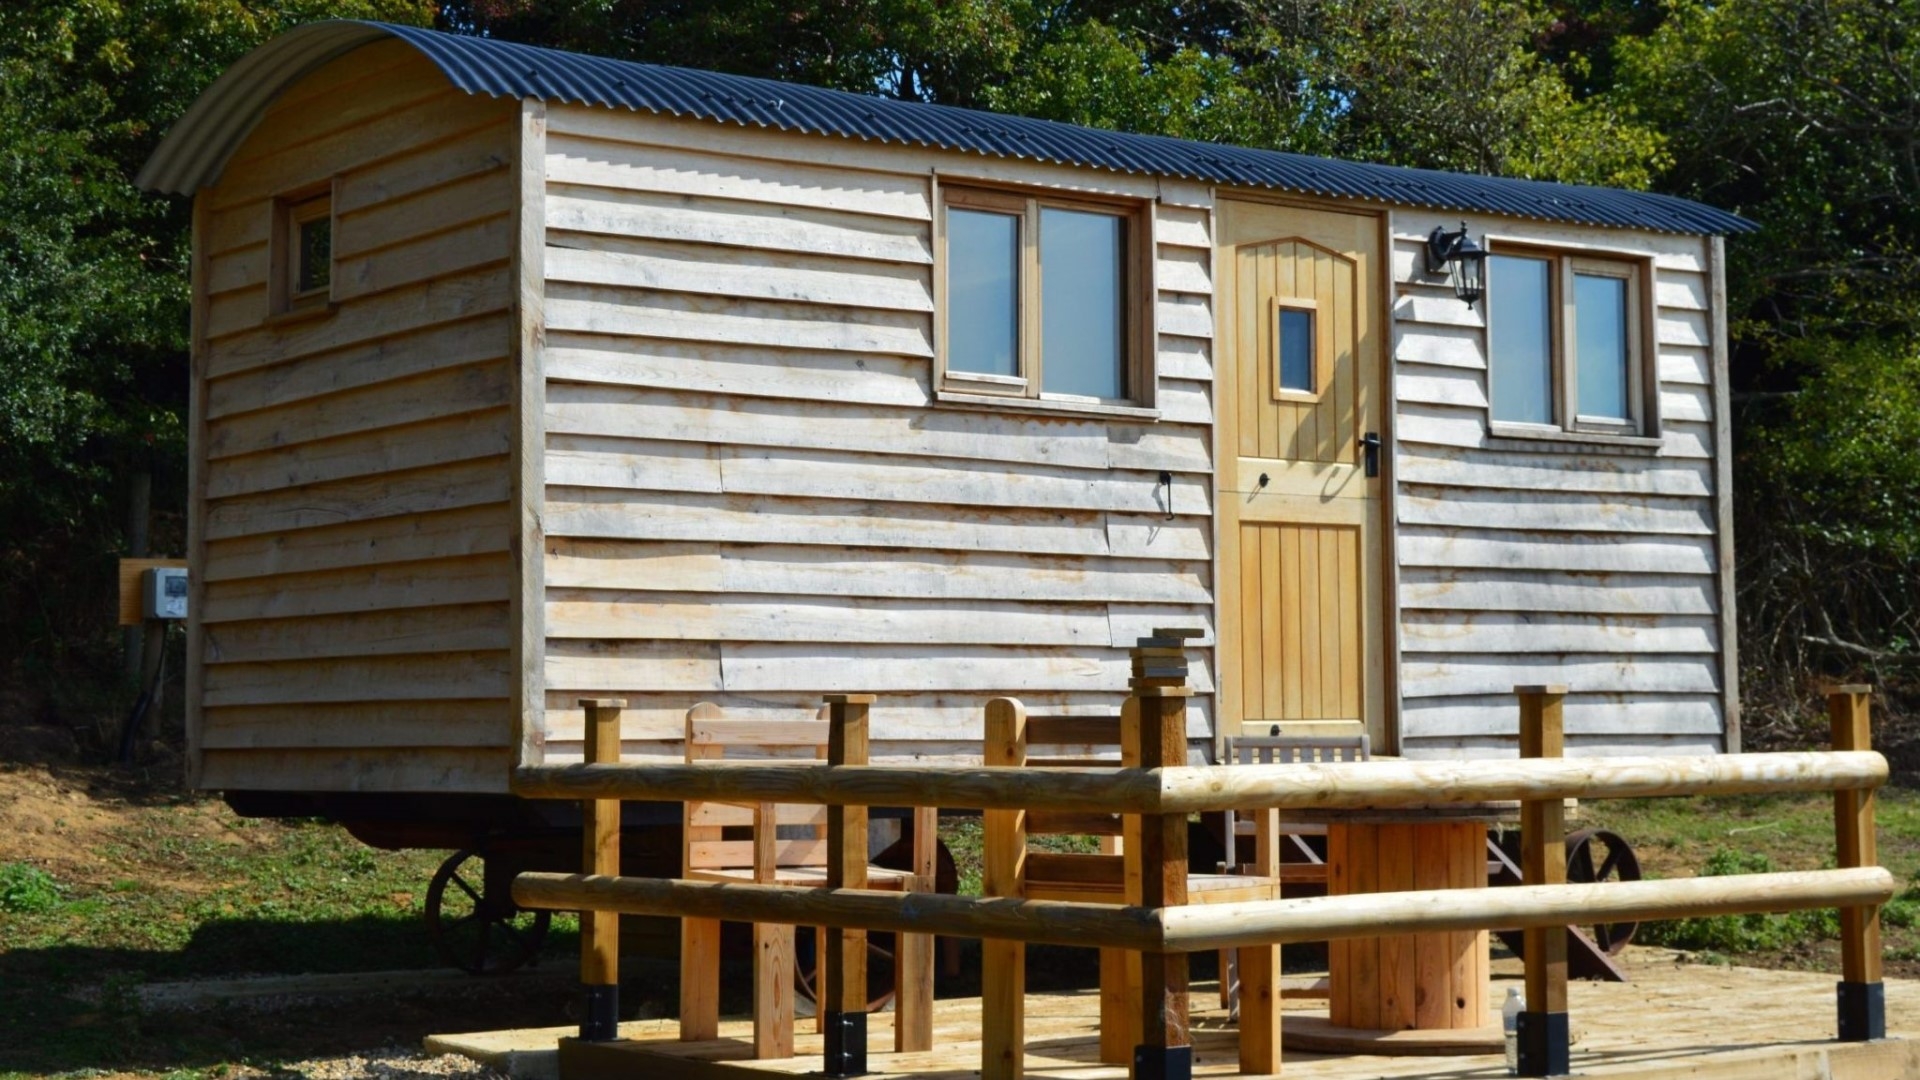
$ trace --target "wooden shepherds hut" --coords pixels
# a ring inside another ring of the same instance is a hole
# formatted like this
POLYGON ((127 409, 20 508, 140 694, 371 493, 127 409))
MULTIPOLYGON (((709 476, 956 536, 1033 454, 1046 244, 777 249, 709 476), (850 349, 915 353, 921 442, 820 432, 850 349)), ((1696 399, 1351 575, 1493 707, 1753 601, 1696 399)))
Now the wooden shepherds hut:
POLYGON ((1402 169, 1103 131, 364 22, 300 27, 242 59, 194 104, 140 174, 143 187, 194 197, 189 722, 194 783, 235 792, 507 793, 511 765, 578 760, 583 696, 626 698, 626 755, 676 758, 688 707, 811 709, 825 692, 873 691, 874 758, 978 759, 983 702, 1004 693, 1054 713, 1112 711, 1127 691, 1127 646, 1154 626, 1200 627, 1189 728, 1196 754, 1244 726, 1369 731, 1378 750, 1419 758, 1515 753, 1515 683, 1568 683, 1569 752, 1708 752, 1737 747, 1721 235, 1752 227, 1729 213, 1659 195, 1402 169), (1448 276, 1461 229, 1486 252, 1484 298, 1465 304, 1448 276))

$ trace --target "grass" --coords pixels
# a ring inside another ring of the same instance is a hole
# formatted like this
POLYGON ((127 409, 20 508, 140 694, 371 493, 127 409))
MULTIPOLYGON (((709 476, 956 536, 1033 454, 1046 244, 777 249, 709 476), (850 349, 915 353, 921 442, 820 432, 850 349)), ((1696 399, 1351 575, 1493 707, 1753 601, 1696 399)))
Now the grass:
MULTIPOLYGON (((980 817, 943 818, 940 829, 940 837, 954 857, 958 874, 958 893, 968 896, 981 896, 983 864, 983 826, 980 817)), ((1036 835, 1029 838, 1030 850, 1070 853, 1098 853, 1099 839, 1090 836, 1036 835)))
MULTIPOLYGON (((1582 809, 1580 825, 1608 828, 1626 838, 1635 848, 1647 878, 1816 869, 1833 866, 1833 802, 1828 796, 1736 796, 1696 799, 1650 799, 1587 804, 1582 809)), ((1801 912, 1676 920, 1644 924, 1634 942, 1691 950, 1707 960, 1796 967, 1828 967, 1838 930, 1836 913, 1829 909, 1801 912)), ((1891 788, 1880 791, 1876 808, 1879 862, 1908 885, 1881 913, 1887 958, 1897 964, 1920 962, 1920 790, 1891 788)), ((1920 968, 1894 974, 1920 975, 1920 968)))
MULTIPOLYGON (((197 1062, 212 1068, 248 1058, 252 1048, 232 1041, 231 1032, 248 1021, 175 1023, 142 1014, 136 989, 141 983, 197 977, 439 968, 422 925, 426 885, 443 852, 381 852, 360 844, 338 826, 310 821, 256 821, 220 814, 221 832, 183 829, 180 815, 161 808, 143 811, 98 854, 115 870, 105 884, 62 883, 40 869, 9 863, 0 873, 0 1004, 0 1078, 162 1062, 197 1062)), ((556 932, 548 948, 564 953, 573 935, 556 932)))

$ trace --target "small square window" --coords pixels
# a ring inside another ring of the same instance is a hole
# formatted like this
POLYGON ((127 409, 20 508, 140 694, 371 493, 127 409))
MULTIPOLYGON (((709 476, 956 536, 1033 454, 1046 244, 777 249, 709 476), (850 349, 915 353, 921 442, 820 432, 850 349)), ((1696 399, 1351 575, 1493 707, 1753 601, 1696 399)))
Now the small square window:
POLYGON ((332 251, 333 221, 330 192, 293 199, 284 198, 276 202, 272 291, 275 313, 283 313, 325 307, 330 299, 333 263, 332 251))
POLYGON ((941 273, 944 330, 940 344, 940 384, 944 400, 1024 399, 1033 404, 1090 408, 1151 406, 1151 349, 1145 346, 1150 307, 1144 298, 1151 275, 1141 271, 1146 232, 1141 208, 995 190, 943 187, 941 273))
POLYGON ((1642 312, 1648 301, 1640 295, 1650 271, 1640 263, 1524 250, 1495 252, 1488 260, 1486 301, 1488 344, 1489 418, 1495 425, 1520 425, 1501 434, 1529 434, 1526 429, 1633 436, 1658 434, 1647 401, 1657 387, 1642 312))

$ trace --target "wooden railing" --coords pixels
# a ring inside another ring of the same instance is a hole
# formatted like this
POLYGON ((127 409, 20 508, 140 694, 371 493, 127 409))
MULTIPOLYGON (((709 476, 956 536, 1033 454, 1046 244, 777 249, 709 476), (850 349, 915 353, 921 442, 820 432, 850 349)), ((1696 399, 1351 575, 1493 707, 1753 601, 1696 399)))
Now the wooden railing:
MULTIPOLYGON (((514 779, 519 795, 586 801, 588 874, 522 873, 512 888, 521 906, 596 913, 583 922, 582 973, 590 1003, 582 1039, 611 1038, 611 1018, 594 1013, 616 979, 610 912, 830 927, 824 1009, 845 1015, 864 1009, 864 935, 869 930, 1129 949, 1143 954, 1142 1046, 1136 1049, 1134 1075, 1143 1080, 1189 1075, 1186 953, 1224 948, 1434 931, 1523 928, 1528 1010, 1522 1021, 1522 1076, 1563 1075, 1568 1066, 1564 927, 1576 922, 1626 921, 1840 907, 1844 977, 1839 990, 1840 1038, 1862 1040, 1884 1035, 1877 910, 1896 891, 1893 876, 1873 863, 1873 791, 1887 776, 1886 761, 1868 749, 1865 687, 1839 687, 1830 694, 1833 752, 1560 760, 1562 686, 1520 687, 1523 759, 1515 761, 1345 763, 1221 768, 1185 766, 1185 688, 1135 685, 1141 708, 1142 768, 962 769, 885 766, 615 764, 618 721, 615 702, 589 702, 588 764, 521 769, 514 779), (866 860, 864 807, 879 805, 1018 811, 1118 811, 1142 816, 1142 901, 1124 905, 618 877, 617 844, 606 841, 612 799, 806 803, 830 806, 830 866, 849 868, 832 881, 854 884, 866 860), (1383 893, 1183 907, 1187 814, 1207 810, 1374 808, 1508 800, 1521 802, 1524 886, 1503 889, 1383 893), (1564 883, 1563 800, 1818 791, 1835 792, 1839 866, 1829 870, 1582 885, 1564 883)), ((983 1080, 1009 1080, 1021 1074, 1018 1018, 983 1017, 983 1080)), ((830 696, 830 720, 846 739, 865 739, 869 695, 830 696)), ((829 1037, 827 1072, 840 1077, 864 1072, 865 1048, 839 1045, 829 1037)), ((1010 960, 1005 947, 986 957, 1010 960)))

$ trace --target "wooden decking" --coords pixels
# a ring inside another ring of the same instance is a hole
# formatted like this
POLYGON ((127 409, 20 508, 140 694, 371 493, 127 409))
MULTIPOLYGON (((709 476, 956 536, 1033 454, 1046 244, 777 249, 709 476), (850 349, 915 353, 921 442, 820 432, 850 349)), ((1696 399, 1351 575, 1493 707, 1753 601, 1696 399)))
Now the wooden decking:
MULTIPOLYGON (((1674 953, 1636 948, 1627 956, 1632 984, 1571 984, 1574 1074, 1653 1080, 1882 1080, 1920 1076, 1920 1019, 1920 981, 1886 983, 1888 1027, 1898 1038, 1868 1045, 1833 1042, 1835 977, 1819 973, 1769 971, 1678 963, 1674 953)), ((757 1062, 741 1060, 751 1042, 751 1023, 743 1019, 723 1022, 720 1040, 677 1043, 674 1020, 623 1023, 623 1049, 592 1048, 559 1061, 561 1080, 646 1076, 651 1080, 776 1080, 820 1071, 821 1040, 803 1020, 792 1060, 757 1062)), ((1028 997, 1027 1074, 1038 1079, 1124 1080, 1126 1070, 1097 1063, 1098 998, 1091 991, 1028 997)), ((907 1054, 880 1052, 892 1044, 891 1013, 870 1017, 871 1075, 972 1080, 981 1065, 979 1000, 941 999, 935 1009, 935 1051, 907 1054)), ((1499 1055, 1396 1057, 1377 1055, 1327 1056, 1286 1049, 1283 1074, 1295 1080, 1425 1077, 1472 1080, 1506 1075, 1499 1055)), ((431 1037, 427 1049, 461 1053, 510 1069, 517 1078, 553 1077, 556 1043, 570 1028, 431 1037)), ((1197 1076, 1235 1075, 1235 1037, 1208 986, 1192 996, 1197 1076)), ((1323 1002, 1287 1000, 1287 1027, 1294 1028, 1325 1016, 1323 1002)), ((1517 971, 1495 979, 1490 1000, 1504 1000, 1507 985, 1518 985, 1517 971)))

